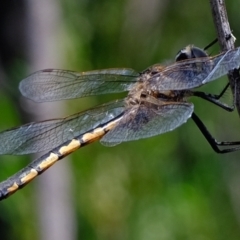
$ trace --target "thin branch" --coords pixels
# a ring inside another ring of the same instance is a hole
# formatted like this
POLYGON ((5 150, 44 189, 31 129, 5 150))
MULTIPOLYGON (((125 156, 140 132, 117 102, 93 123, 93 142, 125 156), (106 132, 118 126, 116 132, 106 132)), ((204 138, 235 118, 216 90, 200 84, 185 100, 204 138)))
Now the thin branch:
MULTIPOLYGON (((232 37, 230 25, 228 19, 226 8, 224 0, 210 0, 210 2, 212 13, 213 18, 216 29, 219 42, 222 51, 225 51, 230 50, 235 48, 234 43, 235 39, 232 37)), ((239 117, 240 115, 240 79, 239 70, 234 70, 229 72, 228 76, 231 88, 234 98, 234 103, 238 111, 239 117)))

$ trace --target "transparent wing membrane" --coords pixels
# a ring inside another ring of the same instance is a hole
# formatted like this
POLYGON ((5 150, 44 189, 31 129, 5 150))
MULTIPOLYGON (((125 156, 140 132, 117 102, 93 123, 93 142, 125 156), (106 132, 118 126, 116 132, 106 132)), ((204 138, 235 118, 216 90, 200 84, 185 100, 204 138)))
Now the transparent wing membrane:
POLYGON ((18 128, 14 128, 0 133, 0 154, 12 154, 17 155, 33 153, 49 150, 54 148, 58 146, 68 140, 70 140, 82 134, 95 128, 101 124, 107 122, 121 114, 124 110, 123 105, 124 101, 116 101, 111 103, 105 104, 95 108, 64 118, 60 119, 56 119, 39 122, 35 122, 24 125, 18 128))
POLYGON ((72 71, 52 69, 43 70, 36 72, 29 76, 25 79, 20 82, 19 88, 23 96, 31 99, 37 102, 54 101, 65 99, 69 99, 109 93, 113 93, 127 91, 129 90, 132 84, 136 82, 140 74, 131 69, 124 68, 122 69, 112 69, 98 70, 80 73, 72 71))
POLYGON ((176 102, 160 105, 154 105, 153 103, 151 107, 147 107, 143 105, 140 105, 125 112, 123 117, 115 128, 110 131, 100 140, 103 145, 109 146, 113 146, 123 142, 141 139, 150 137, 158 135, 173 130, 187 121, 188 118, 190 118, 193 111, 193 105, 190 103, 181 103, 176 102))
POLYGON ((177 62, 164 68, 160 65, 155 65, 151 68, 153 72, 157 72, 149 79, 148 85, 150 89, 155 90, 161 91, 168 90, 183 90, 192 89, 214 80, 226 74, 231 70, 239 68, 240 64, 240 48, 236 48, 236 49, 228 51, 213 57, 196 58, 177 62))

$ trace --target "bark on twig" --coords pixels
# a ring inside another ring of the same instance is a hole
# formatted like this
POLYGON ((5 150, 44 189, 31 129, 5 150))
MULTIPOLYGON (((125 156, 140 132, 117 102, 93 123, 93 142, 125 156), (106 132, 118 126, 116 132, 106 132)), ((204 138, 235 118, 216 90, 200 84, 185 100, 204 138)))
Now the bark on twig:
MULTIPOLYGON (((231 36, 231 30, 226 10, 225 1, 223 0, 210 0, 210 2, 212 13, 213 18, 217 33, 219 43, 222 51, 226 51, 229 50, 234 49, 234 43, 235 39, 231 36)), ((232 70, 234 71, 230 71, 228 75, 229 81, 234 98, 234 103, 238 111, 239 117, 240 115, 240 79, 239 70, 232 70)))

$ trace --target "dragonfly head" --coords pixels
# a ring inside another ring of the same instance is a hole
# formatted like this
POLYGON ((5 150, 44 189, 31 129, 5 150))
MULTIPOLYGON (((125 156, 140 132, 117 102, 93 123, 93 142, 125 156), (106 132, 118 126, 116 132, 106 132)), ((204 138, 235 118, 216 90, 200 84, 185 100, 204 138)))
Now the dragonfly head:
POLYGON ((178 52, 175 58, 176 61, 179 61, 189 59, 195 58, 208 57, 207 53, 202 49, 199 48, 192 45, 189 45, 187 46, 178 52))

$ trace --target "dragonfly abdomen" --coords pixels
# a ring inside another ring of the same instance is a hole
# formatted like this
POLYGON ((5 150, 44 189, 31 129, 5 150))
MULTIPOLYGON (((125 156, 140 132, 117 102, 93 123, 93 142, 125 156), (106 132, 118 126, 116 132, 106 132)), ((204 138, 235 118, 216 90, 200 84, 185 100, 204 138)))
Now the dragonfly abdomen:
POLYGON ((58 161, 80 148, 98 140, 103 137, 106 133, 114 127, 119 120, 120 119, 116 119, 111 121, 83 134, 78 137, 68 141, 52 150, 41 157, 36 159, 20 171, 5 181, 0 184, 0 201, 6 198, 26 185, 58 161))

